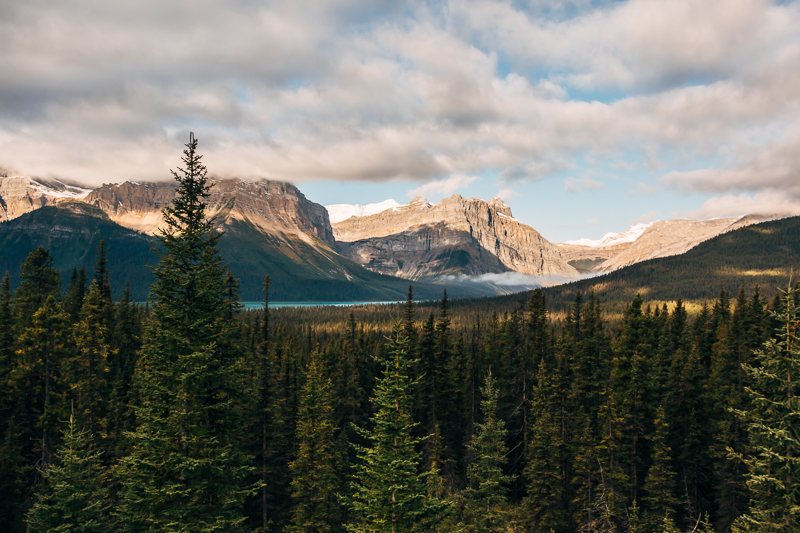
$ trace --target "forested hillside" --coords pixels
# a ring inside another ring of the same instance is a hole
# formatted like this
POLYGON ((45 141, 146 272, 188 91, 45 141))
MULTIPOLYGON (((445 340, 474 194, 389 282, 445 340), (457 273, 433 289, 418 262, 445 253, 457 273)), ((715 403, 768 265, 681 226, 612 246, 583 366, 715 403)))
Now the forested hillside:
MULTIPOLYGON (((180 195, 166 213, 169 229, 158 237, 161 247, 148 307, 134 305, 128 290, 114 303, 105 243, 100 244, 91 281, 76 270, 64 292, 50 251, 36 247, 21 264, 20 287, 13 291, 7 274, 0 285, 0 522, 4 531, 212 531, 339 532, 494 531, 557 532, 793 531, 798 521, 800 351, 797 334, 799 293, 721 292, 692 319, 679 297, 671 306, 648 307, 636 296, 626 304, 620 324, 610 328, 596 295, 573 292, 564 320, 555 328, 549 318, 547 293, 536 289, 521 306, 513 303, 500 312, 453 313, 446 294, 434 306, 418 307, 409 288, 406 305, 339 310, 325 309, 241 311, 237 281, 223 266, 220 237, 203 215, 208 185, 192 139, 179 174, 180 195)), ((269 299, 270 277, 264 278, 264 299, 269 299)))

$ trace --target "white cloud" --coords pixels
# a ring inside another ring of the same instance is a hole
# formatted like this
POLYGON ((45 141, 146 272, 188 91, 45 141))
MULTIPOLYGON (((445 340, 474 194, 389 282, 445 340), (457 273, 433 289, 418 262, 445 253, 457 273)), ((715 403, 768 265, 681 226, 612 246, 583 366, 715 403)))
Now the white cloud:
POLYGON ((630 224, 647 224, 654 221, 659 220, 660 212, 653 210, 650 211, 630 220, 630 224))
POLYGON ((407 196, 412 197, 422 196, 427 197, 432 196, 438 198, 446 197, 455 194, 456 192, 465 188, 470 184, 476 181, 479 177, 459 174, 451 176, 445 179, 426 183, 414 189, 408 191, 407 196))
POLYGON ((697 210, 681 213, 676 213, 677 216, 695 219, 704 219, 751 214, 759 214, 800 215, 800 197, 789 194, 785 191, 771 189, 752 194, 729 194, 713 197, 708 200, 697 210))
MULTIPOLYGON (((520 4, 478 0, 451 0, 439 11, 422 2, 323 0, 312 2, 233 0, 187 2, 64 0, 0 1, 0 32, 3 36, 0 85, 0 165, 25 173, 98 183, 128 179, 165 179, 191 129, 197 134, 208 166, 215 174, 303 181, 307 179, 428 181, 433 193, 450 194, 466 184, 445 191, 443 183, 491 171, 504 180, 537 180, 572 170, 579 157, 638 152, 655 168, 676 152, 690 169, 695 161, 763 151, 765 155, 690 174, 667 173, 662 184, 683 190, 723 192, 789 186, 800 168, 797 137, 786 136, 786 125, 800 122, 800 5, 755 0, 634 0, 608 3, 574 0, 539 2, 525 11, 520 4), (585 102, 573 96, 580 87, 591 92, 585 102)), ((596 187, 599 182, 583 177, 563 184, 570 191, 596 187)))
POLYGON ((746 190, 755 191, 781 188, 785 191, 800 196, 800 132, 799 128, 777 141, 760 148, 750 148, 746 157, 742 158, 727 166, 720 168, 709 168, 683 172, 670 172, 659 180, 666 185, 684 191, 724 192, 735 190, 746 190))
POLYGON ((584 190, 591 190, 605 187, 603 183, 591 178, 569 178, 564 181, 564 190, 568 192, 578 192, 584 190))
POLYGON ((514 197, 520 197, 521 194, 513 190, 513 188, 507 187, 499 190, 495 195, 495 197, 499 198, 504 201, 507 202, 511 201, 514 197))

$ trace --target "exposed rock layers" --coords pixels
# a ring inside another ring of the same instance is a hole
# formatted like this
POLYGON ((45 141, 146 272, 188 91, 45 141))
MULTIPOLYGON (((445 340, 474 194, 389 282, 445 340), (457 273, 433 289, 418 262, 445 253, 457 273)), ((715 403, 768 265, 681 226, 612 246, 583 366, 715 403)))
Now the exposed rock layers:
POLYGON ((413 279, 439 274, 477 274, 506 272, 511 270, 534 276, 561 280, 577 277, 578 272, 564 261, 557 247, 545 239, 532 228, 514 219, 508 206, 497 198, 487 202, 455 195, 432 206, 425 198, 416 198, 409 204, 366 217, 353 217, 333 225, 338 250, 347 257, 374 270, 413 279))
MULTIPOLYGON (((334 240, 327 212, 321 205, 311 202, 292 184, 281 182, 265 180, 254 183, 238 179, 215 180, 215 186, 210 189, 210 196, 207 201, 209 215, 215 218, 221 227, 233 220, 249 222, 266 234, 277 236, 286 235, 298 236, 311 244, 323 244, 332 248, 334 240)), ((84 200, 101 208, 112 220, 125 227, 153 235, 163 224, 162 209, 171 203, 176 194, 175 183, 138 183, 127 182, 120 184, 107 184, 93 191, 84 200)))
POLYGON ((26 213, 47 205, 52 205, 66 201, 71 201, 85 197, 90 191, 85 189, 69 185, 56 180, 35 179, 21 176, 13 176, 11 177, 0 177, 0 220, 7 221, 18 217, 26 213))

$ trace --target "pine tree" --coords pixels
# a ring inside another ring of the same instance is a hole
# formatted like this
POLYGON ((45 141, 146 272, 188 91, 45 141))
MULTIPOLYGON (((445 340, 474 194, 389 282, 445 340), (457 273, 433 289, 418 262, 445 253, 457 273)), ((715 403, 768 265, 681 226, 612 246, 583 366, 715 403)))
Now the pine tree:
POLYGON ((61 284, 58 272, 54 267, 54 261, 48 250, 38 247, 29 254, 22 266, 22 271, 20 277, 20 285, 16 291, 14 299, 14 307, 18 325, 27 324, 36 311, 43 305, 49 296, 58 297, 61 289, 61 284))
POLYGON ((749 411, 738 411, 749 430, 751 451, 744 459, 748 467, 748 485, 753 493, 750 512, 739 519, 734 526, 734 531, 781 532, 795 531, 800 519, 800 387, 797 380, 800 375, 800 335, 798 331, 798 314, 793 292, 791 288, 785 293, 785 307, 777 317, 782 325, 781 331, 754 354, 758 364, 742 364, 753 385, 747 389, 751 404, 749 411))
POLYGON ((17 531, 22 529, 22 514, 23 491, 22 460, 18 444, 19 428, 14 416, 17 405, 16 391, 9 380, 16 363, 13 309, 11 303, 10 275, 7 271, 0 285, 0 523, 5 524, 8 531, 17 531))
POLYGON ((160 262, 154 270, 155 282, 151 289, 152 316, 148 325, 134 381, 140 402, 135 408, 138 427, 130 435, 132 452, 120 462, 117 474, 122 485, 119 515, 126 531, 229 531, 242 521, 242 503, 248 491, 242 481, 251 467, 236 438, 240 429, 241 382, 236 372, 240 354, 233 337, 237 326, 226 319, 231 297, 225 294, 225 272, 218 249, 219 236, 206 216, 206 199, 209 195, 206 171, 196 150, 197 142, 192 135, 184 153, 184 168, 172 173, 179 185, 173 205, 164 210, 165 229, 157 236, 160 247, 156 249, 160 262))
POLYGON ((351 501, 352 519, 346 528, 353 532, 410 532, 434 530, 445 509, 445 504, 437 500, 427 498, 425 478, 431 473, 419 473, 421 458, 417 448, 422 439, 414 437, 412 433, 416 425, 411 416, 415 380, 410 375, 413 362, 406 355, 407 339, 400 336, 400 328, 396 325, 389 340, 389 351, 380 362, 384 375, 377 381, 371 401, 374 411, 371 421, 371 429, 358 428, 368 445, 357 449, 360 462, 357 466, 353 488, 354 493, 351 501))
POLYGON ((291 484, 294 507, 293 518, 289 531, 296 533, 319 533, 339 530, 341 522, 340 506, 337 497, 339 482, 336 475, 337 453, 335 438, 333 394, 333 385, 328 377, 318 349, 312 355, 305 384, 300 393, 297 429, 298 449, 296 457, 290 466, 292 478, 291 484))
POLYGON ((44 489, 28 513, 28 533, 69 533, 79 531, 83 533, 112 533, 113 525, 109 515, 108 489, 102 483, 103 473, 100 459, 102 452, 92 446, 93 438, 88 429, 80 429, 74 416, 70 416, 69 426, 64 433, 64 441, 56 456, 56 462, 49 465, 43 476, 46 481, 44 489))
POLYGON ((84 301, 80 314, 80 320, 74 327, 75 356, 69 361, 70 394, 74 402, 75 416, 78 424, 99 439, 106 426, 106 416, 110 394, 109 357, 110 348, 109 341, 109 333, 105 326, 104 315, 106 311, 106 303, 102 295, 99 284, 94 281, 84 301))
POLYGON ((116 309, 113 334, 111 338, 112 347, 109 365, 109 377, 112 387, 107 428, 109 439, 107 454, 114 461, 125 454, 123 433, 134 429, 134 418, 129 405, 134 398, 132 387, 138 351, 141 344, 141 325, 136 304, 132 300, 130 284, 126 282, 126 287, 116 309))
POLYGON ((486 377, 481 408, 484 422, 477 425, 477 431, 473 442, 470 447, 476 460, 467 467, 467 480, 470 486, 465 492, 464 520, 467 531, 477 531, 484 532, 505 530, 507 509, 503 508, 507 500, 508 485, 513 477, 503 474, 503 466, 506 461, 507 449, 505 444, 506 432, 503 420, 499 417, 498 400, 499 394, 495 380, 490 370, 486 377))
POLYGON ((70 316, 72 321, 77 323, 79 316, 85 295, 86 289, 86 285, 85 270, 82 268, 80 272, 74 267, 70 277, 70 283, 63 304, 64 309, 70 316))
POLYGON ((660 525, 665 518, 673 520, 679 503, 675 496, 676 482, 676 476, 671 464, 671 451, 667 442, 669 428, 666 421, 663 407, 659 406, 657 411, 652 439, 653 457, 653 463, 649 470, 645 479, 643 502, 645 506, 645 517, 644 521, 648 526, 648 530, 658 533, 660 525))
POLYGON ((563 481, 562 466, 564 452, 557 396, 558 392, 554 384, 554 370, 551 362, 543 360, 539 363, 537 383, 532 396, 530 432, 526 467, 524 472, 528 494, 521 504, 519 520, 523 523, 528 531, 552 531, 559 533, 566 531, 567 521, 565 514, 565 489, 563 481))

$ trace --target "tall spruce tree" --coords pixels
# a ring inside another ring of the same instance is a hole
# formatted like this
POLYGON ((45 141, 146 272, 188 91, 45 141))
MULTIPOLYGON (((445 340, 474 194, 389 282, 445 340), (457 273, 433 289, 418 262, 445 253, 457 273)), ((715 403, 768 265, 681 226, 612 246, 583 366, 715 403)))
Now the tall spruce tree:
POLYGON ((498 403, 499 395, 495 379, 490 370, 486 377, 481 408, 483 416, 483 423, 477 424, 477 431, 471 447, 476 460, 467 467, 467 480, 470 486, 465 492, 464 522, 466 531, 484 532, 505 530, 507 522, 506 517, 508 509, 504 507, 507 500, 508 486, 512 477, 504 474, 503 467, 506 461, 507 449, 505 444, 506 432, 503 420, 499 416, 499 408, 498 403))
POLYGON ((296 533, 320 533, 341 530, 341 511, 337 493, 339 486, 335 467, 338 461, 335 437, 333 385, 328 377, 318 348, 312 355, 305 384, 300 392, 297 428, 298 449, 296 458, 290 465, 292 480, 293 519, 289 531, 296 533))
POLYGON ((776 337, 766 342, 763 348, 755 353, 756 364, 742 364, 753 385, 747 389, 751 404, 749 411, 738 411, 749 430, 751 451, 744 459, 749 469, 748 483, 753 495, 750 512, 740 518, 734 525, 734 531, 749 532, 785 532, 796 531, 800 520, 800 385, 798 381, 800 374, 800 343, 799 318, 791 287, 785 294, 785 307, 777 316, 782 326, 776 337))
POLYGON ((130 435, 132 452, 121 460, 117 473, 122 486, 119 516, 126 531, 166 531, 197 532, 230 531, 242 521, 242 503, 249 490, 242 485, 250 466, 236 439, 240 425, 240 381, 236 371, 239 353, 232 335, 238 330, 227 317, 231 302, 225 291, 225 273, 218 247, 219 236, 206 216, 206 203, 211 185, 207 181, 206 170, 197 151, 197 141, 192 134, 184 152, 184 167, 172 172, 179 186, 173 205, 164 210, 165 229, 157 235, 159 264, 154 270, 155 281, 149 299, 152 310, 135 376, 140 403, 135 407, 137 427, 130 435))
POLYGON ((371 400, 374 411, 369 429, 359 428, 359 432, 368 444, 358 448, 358 460, 353 487, 354 493, 350 503, 352 518, 346 529, 355 533, 391 532, 395 533, 433 531, 447 506, 442 502, 426 496, 426 477, 432 472, 420 473, 421 454, 416 450, 422 439, 413 436, 413 429, 417 424, 412 418, 413 391, 417 381, 410 376, 413 362, 406 357, 407 339, 401 336, 399 325, 394 327, 387 352, 380 362, 384 373, 377 381, 371 400))
POLYGON ((100 458, 102 452, 92 445, 93 439, 89 431, 78 426, 74 416, 70 416, 69 425, 64 433, 64 442, 56 454, 57 462, 49 465, 44 474, 46 482, 42 491, 28 514, 28 533, 69 533, 79 531, 83 533, 112 533, 113 523, 109 515, 110 504, 108 490, 103 483, 103 470, 100 458))

